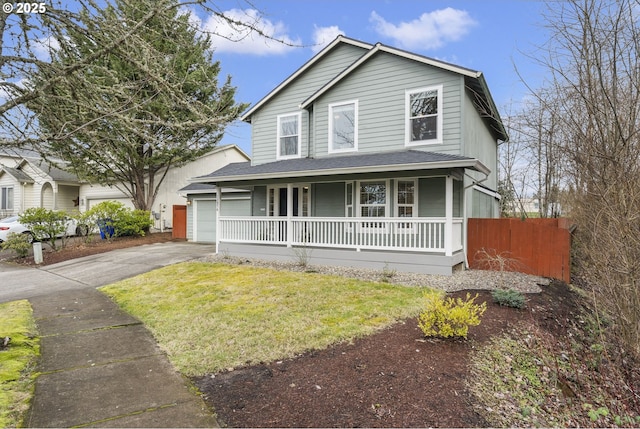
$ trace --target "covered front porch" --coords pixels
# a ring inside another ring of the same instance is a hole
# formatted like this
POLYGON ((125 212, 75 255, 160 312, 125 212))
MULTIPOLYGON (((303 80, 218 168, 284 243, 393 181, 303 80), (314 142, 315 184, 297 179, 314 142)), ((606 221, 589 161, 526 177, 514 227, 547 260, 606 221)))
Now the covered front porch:
MULTIPOLYGON (((273 259, 320 265, 338 265, 437 274, 449 274, 464 264, 466 228, 464 179, 466 168, 483 169, 474 159, 448 156, 443 160, 420 161, 421 156, 435 156, 409 153, 413 162, 393 163, 393 157, 387 157, 384 164, 367 166, 366 170, 355 168, 335 169, 283 170, 276 173, 252 173, 266 167, 236 166, 198 179, 209 180, 218 187, 229 186, 251 190, 251 216, 223 216, 225 203, 220 195, 216 195, 216 236, 217 252, 231 256, 273 259)), ((297 163, 313 167, 336 160, 298 160, 297 163)), ((367 160, 366 155, 350 157, 352 162, 367 160)))

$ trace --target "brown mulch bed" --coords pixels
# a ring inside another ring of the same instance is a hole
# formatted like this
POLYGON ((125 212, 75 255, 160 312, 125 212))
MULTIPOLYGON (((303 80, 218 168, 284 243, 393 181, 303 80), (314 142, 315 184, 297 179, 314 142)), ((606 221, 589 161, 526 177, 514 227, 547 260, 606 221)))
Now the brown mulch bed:
MULTIPOLYGON (((521 310, 493 305, 489 291, 481 291, 477 302, 487 301, 488 308, 479 327, 472 327, 467 340, 426 340, 418 327, 416 319, 406 320, 376 334, 324 350, 309 352, 293 359, 258 365, 192 379, 207 401, 215 410, 222 425, 233 427, 486 427, 488 423, 473 410, 471 397, 466 387, 469 370, 470 352, 496 335, 523 322, 534 324, 557 335, 565 334, 568 323, 578 308, 575 295, 564 283, 552 282, 542 293, 527 295, 527 307, 521 310)), ((464 296, 464 291, 452 296, 464 296)))
MULTIPOLYGON (((548 286, 543 286, 541 293, 527 294, 527 307, 522 310, 499 306, 493 303, 489 291, 471 291, 480 294, 478 302, 486 301, 488 306, 479 326, 470 328, 468 340, 441 340, 424 338, 415 319, 405 320, 373 335, 323 350, 304 353, 296 358, 246 367, 227 372, 192 378, 208 405, 214 409, 221 425, 232 427, 487 427, 487 423, 473 408, 473 399, 465 386, 470 375, 469 364, 473 350, 505 331, 523 323, 534 325, 557 336, 564 336, 579 307, 577 294, 562 282, 553 282, 548 286)), ((143 237, 122 237, 110 241, 97 239, 89 243, 79 237, 72 239, 65 249, 54 252, 44 245, 44 265, 116 249, 173 240, 170 233, 153 233, 143 237)), ((33 257, 28 257, 14 262, 33 265, 33 257)), ((467 292, 457 292, 450 296, 464 296, 467 292)))

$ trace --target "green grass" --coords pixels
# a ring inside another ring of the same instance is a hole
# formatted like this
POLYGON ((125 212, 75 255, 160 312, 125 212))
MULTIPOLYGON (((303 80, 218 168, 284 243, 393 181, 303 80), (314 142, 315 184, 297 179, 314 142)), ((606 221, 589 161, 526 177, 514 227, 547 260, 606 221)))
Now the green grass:
POLYGON ((39 339, 36 335, 36 327, 32 314, 32 310, 28 301, 24 300, 0 304, 0 339, 9 336, 11 340, 7 348, 0 351, 0 427, 19 427, 28 408, 33 392, 34 372, 36 360, 39 353, 39 339))
POLYGON ((302 273, 244 266, 195 262, 188 262, 167 267, 102 288, 103 292, 113 297, 120 306, 141 320, 153 333, 176 367, 185 375, 200 375, 258 362, 268 362, 294 356, 309 349, 321 349, 333 344, 369 334, 398 320, 417 315, 421 309, 425 289, 386 284, 311 273, 302 273))

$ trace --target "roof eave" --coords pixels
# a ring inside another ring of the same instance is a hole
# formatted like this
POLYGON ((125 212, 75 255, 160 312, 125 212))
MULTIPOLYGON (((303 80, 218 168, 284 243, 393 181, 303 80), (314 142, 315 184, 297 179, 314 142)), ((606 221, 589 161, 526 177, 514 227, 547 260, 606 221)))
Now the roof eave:
POLYGON ((329 44, 297 70, 259 101, 240 117, 240 120, 246 122, 251 122, 251 116, 278 93, 307 70, 321 59, 337 45, 340 43, 346 43, 366 49, 371 49, 373 45, 364 42, 339 35, 329 44))
POLYGON ((188 179, 192 183, 211 183, 234 182, 256 180, 264 180, 297 177, 309 177, 352 174, 404 171, 429 170, 442 169, 465 168, 473 169, 487 175, 490 174, 490 170, 478 160, 454 160, 452 161, 441 161, 425 163, 391 164, 387 165, 334 168, 319 170, 306 170, 248 174, 210 177, 204 176, 188 179))

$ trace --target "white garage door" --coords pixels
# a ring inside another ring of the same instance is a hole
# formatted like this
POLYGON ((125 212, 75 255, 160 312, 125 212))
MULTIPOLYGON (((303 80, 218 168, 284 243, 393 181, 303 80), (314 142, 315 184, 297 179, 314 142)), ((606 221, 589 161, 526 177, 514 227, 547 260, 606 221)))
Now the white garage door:
POLYGON ((207 242, 214 243, 216 240, 216 207, 215 200, 194 200, 194 223, 196 227, 194 230, 194 241, 199 242, 207 242))

